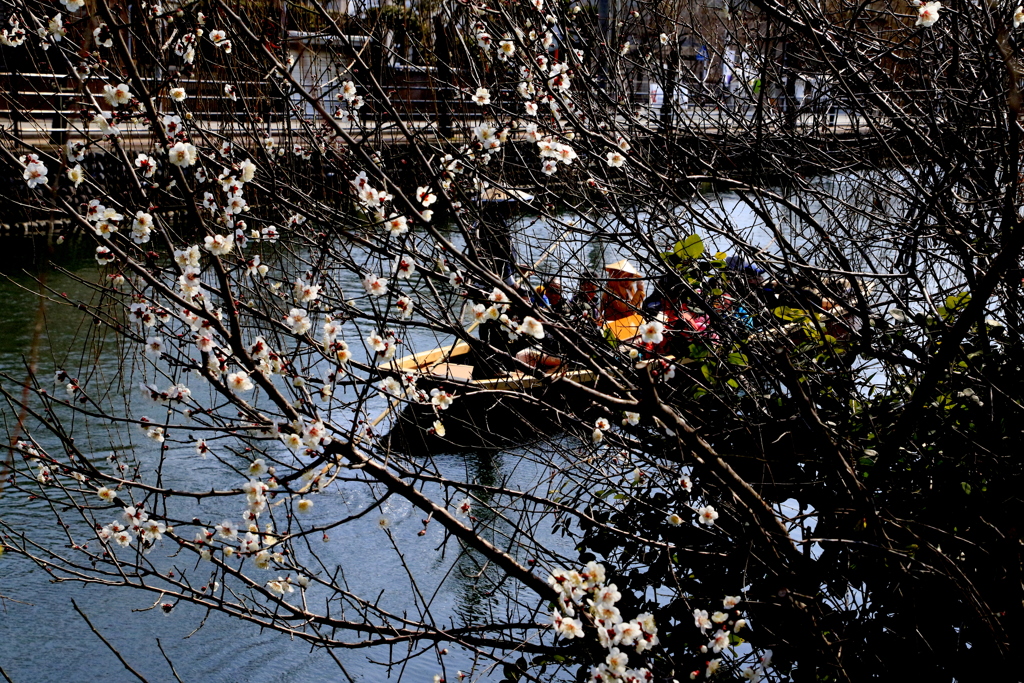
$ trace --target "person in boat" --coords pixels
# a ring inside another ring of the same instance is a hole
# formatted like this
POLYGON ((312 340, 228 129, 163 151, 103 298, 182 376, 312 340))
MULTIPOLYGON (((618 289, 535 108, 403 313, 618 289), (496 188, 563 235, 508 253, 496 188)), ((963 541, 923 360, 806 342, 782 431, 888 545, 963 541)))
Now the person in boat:
POLYGON ((567 315, 570 311, 570 298, 563 296, 563 292, 561 280, 558 276, 553 276, 544 284, 537 287, 535 291, 536 295, 535 299, 535 303, 540 306, 549 310, 553 313, 560 316, 567 315))
POLYGON ((605 266, 605 270, 609 277, 605 284, 605 290, 602 295, 601 305, 604 321, 615 321, 638 314, 639 308, 645 297, 644 290, 639 273, 628 260, 624 259, 605 266))
POLYGON ((608 275, 601 298, 601 318, 606 332, 621 341, 627 342, 635 337, 639 327, 644 321, 644 317, 640 309, 645 297, 644 290, 639 272, 626 259, 605 266, 605 270, 608 275))

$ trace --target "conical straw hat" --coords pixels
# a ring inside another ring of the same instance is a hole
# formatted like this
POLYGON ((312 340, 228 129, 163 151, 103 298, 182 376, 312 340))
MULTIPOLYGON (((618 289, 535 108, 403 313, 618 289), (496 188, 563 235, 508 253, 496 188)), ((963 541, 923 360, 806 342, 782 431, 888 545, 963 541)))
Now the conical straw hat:
POLYGON ((624 259, 605 266, 605 270, 611 273, 619 272, 631 275, 639 275, 639 273, 633 265, 628 260, 624 259))

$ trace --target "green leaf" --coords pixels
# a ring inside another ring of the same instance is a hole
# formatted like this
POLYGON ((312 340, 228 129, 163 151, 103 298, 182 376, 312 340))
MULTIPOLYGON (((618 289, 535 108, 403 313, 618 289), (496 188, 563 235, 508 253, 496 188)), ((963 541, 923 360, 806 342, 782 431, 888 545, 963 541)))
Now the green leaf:
POLYGON ((945 297, 944 305, 937 307, 937 311, 942 319, 946 320, 964 309, 970 303, 971 295, 967 292, 963 292, 958 294, 945 297))
POLYGON ((966 495, 970 495, 972 490, 972 488, 970 484, 966 482, 961 482, 961 486, 963 490, 966 495))
POLYGON ((693 359, 702 359, 708 356, 708 351, 706 347, 700 345, 694 344, 689 344, 689 357, 693 359))
POLYGON ((809 314, 805 311, 806 310, 782 306, 772 310, 774 316, 787 321, 796 321, 809 320, 809 314))
POLYGON ((676 256, 683 260, 699 258, 704 252, 705 248, 702 240, 698 235, 694 234, 686 237, 681 241, 674 244, 674 252, 676 256))
POLYGON ((744 366, 744 367, 749 365, 748 358, 745 354, 737 352, 729 354, 727 358, 728 363, 733 365, 744 366))

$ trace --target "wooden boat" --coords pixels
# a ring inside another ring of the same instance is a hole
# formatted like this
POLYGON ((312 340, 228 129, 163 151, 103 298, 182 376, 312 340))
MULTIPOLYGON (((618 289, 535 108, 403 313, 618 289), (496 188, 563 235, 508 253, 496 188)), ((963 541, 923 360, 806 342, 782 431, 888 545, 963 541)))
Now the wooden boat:
POLYGON ((460 342, 398 359, 383 368, 397 375, 412 372, 418 375, 417 388, 429 391, 436 388, 451 394, 456 398, 446 410, 440 410, 431 404, 408 403, 400 407, 395 405, 394 424, 384 440, 389 447, 404 453, 437 452, 468 450, 503 449, 518 443, 529 443, 564 427, 566 413, 571 411, 566 395, 571 386, 566 380, 582 384, 593 384, 597 376, 591 369, 559 367, 537 376, 518 371, 502 372, 490 377, 473 377, 478 373, 473 351, 467 341, 460 342), (436 419, 444 425, 443 436, 433 429, 436 419))

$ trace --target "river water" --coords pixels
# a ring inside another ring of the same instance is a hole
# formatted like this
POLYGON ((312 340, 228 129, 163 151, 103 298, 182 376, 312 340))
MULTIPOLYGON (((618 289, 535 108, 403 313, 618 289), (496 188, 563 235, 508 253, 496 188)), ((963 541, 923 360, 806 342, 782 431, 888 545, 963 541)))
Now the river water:
MULTIPOLYGON (((226 680, 346 680, 329 654, 250 625, 180 602, 169 615, 152 607, 158 595, 135 590, 52 581, 50 576, 25 559, 6 553, 0 559, 0 665, 15 682, 81 680, 134 680, 71 608, 72 598, 135 669, 149 680, 172 680, 172 673, 156 645, 158 639, 184 681, 217 677, 226 680)), ((56 368, 83 368, 124 398, 135 415, 159 409, 133 391, 132 370, 121 367, 120 355, 107 344, 87 340, 91 325, 80 312, 60 301, 62 295, 88 301, 93 294, 75 278, 98 283, 103 277, 87 249, 78 255, 65 248, 53 258, 76 277, 34 266, 28 258, 7 260, 0 286, 0 372, 6 373, 5 387, 16 389, 27 378, 26 364, 36 361, 41 381, 46 382, 56 368), (53 299, 40 304, 39 288, 50 290, 53 299)), ((444 539, 439 524, 430 525, 427 536, 419 537, 422 513, 403 500, 392 499, 364 519, 336 528, 316 551, 327 570, 342 569, 348 590, 395 612, 414 612, 420 607, 411 599, 406 571, 396 559, 395 548, 400 549, 422 595, 431 597, 431 614, 441 622, 453 617, 471 620, 484 618, 498 606, 495 598, 481 595, 462 574, 473 570, 453 542, 440 554, 444 539), (379 527, 382 517, 389 523, 386 532, 379 527)), ((514 449, 498 454, 467 453, 435 456, 434 465, 443 473, 457 479, 493 483, 504 481, 514 488, 528 489, 539 474, 531 459, 514 449)), ((35 542, 63 550, 67 542, 47 504, 12 491, 0 491, 0 517, 14 528, 27 529, 35 542)), ((171 447, 164 472, 166 485, 195 491, 239 483, 224 480, 224 468, 214 459, 198 460, 188 439, 171 447)), ((313 524, 339 519, 361 510, 373 501, 364 484, 338 483, 316 497, 316 506, 308 521, 313 524)), ((355 681, 383 681, 389 672, 367 658, 382 660, 388 653, 338 649, 335 654, 355 681)), ((98 461, 122 438, 98 423, 77 426, 76 442, 98 461)), ((427 682, 443 670, 435 657, 419 657, 390 671, 392 676, 427 682)), ((215 499, 198 507, 178 506, 174 513, 184 520, 197 513, 215 519, 236 517, 237 510, 220 510, 215 499)), ((454 649, 445 659, 445 672, 452 681, 456 670, 472 670, 474 664, 454 649)), ((411 347, 421 351, 446 341, 421 334, 408 340, 411 347)), ((0 412, 12 434, 18 415, 6 404, 0 412)), ((46 447, 57 446, 56 439, 41 432, 32 434, 46 447)), ((473 672, 480 681, 492 679, 486 665, 477 665, 473 672)), ((373 398, 366 413, 377 414, 387 403, 373 398)), ((19 244, 8 253, 44 248, 38 244, 19 244)), ((552 537, 545 544, 555 548, 559 541, 552 537)))
MULTIPOLYGON (((102 634, 149 680, 172 680, 170 669, 155 645, 158 638, 183 680, 346 680, 332 656, 282 636, 215 614, 181 603, 169 615, 151 607, 158 596, 138 591, 55 582, 31 563, 7 553, 0 560, 0 665, 16 683, 76 680, 133 680, 69 605, 74 598, 102 634)), ((23 383, 33 347, 41 376, 48 377, 56 367, 91 367, 96 376, 114 380, 124 371, 118 354, 82 341, 90 325, 77 310, 60 303, 59 296, 41 306, 35 276, 42 272, 25 255, 43 246, 18 244, 5 249, 0 268, 9 278, 0 281, 0 372, 6 373, 5 387, 23 383)), ((458 552, 436 553, 442 539, 439 525, 431 525, 427 537, 417 537, 421 515, 407 503, 390 503, 381 512, 390 522, 389 530, 425 595, 434 594, 432 609, 437 615, 470 618, 494 608, 493 599, 479 594, 461 575, 458 552)), ((396 561, 389 536, 377 526, 379 515, 370 515, 356 523, 339 527, 317 551, 327 567, 343 567, 351 591, 364 596, 382 595, 381 604, 400 612, 417 608, 408 598, 406 572, 396 561)), ((513 488, 528 488, 545 472, 514 448, 496 455, 458 454, 437 456, 436 467, 454 477, 508 482, 513 488)), ((728 225, 742 232, 748 242, 771 249, 771 232, 735 197, 725 196, 684 221, 679 234, 728 225)), ((31 533, 42 544, 63 547, 65 540, 49 509, 40 501, 25 500, 23 496, 0 491, 0 518, 31 533)), ((215 461, 197 461, 190 445, 173 447, 167 455, 180 487, 206 489, 223 474, 215 461)), ((313 522, 342 518, 368 502, 365 486, 339 484, 317 498, 313 522)), ((637 257, 628 245, 611 246, 566 236, 546 263, 637 257)), ((390 672, 367 658, 381 659, 386 653, 340 650, 334 653, 355 681, 384 681, 390 672)), ((565 228, 566 224, 530 226, 531 240, 521 246, 523 262, 533 263, 565 228)), ((77 255, 67 246, 54 259, 77 277, 95 283, 101 275, 87 248, 77 255)), ((49 269, 43 282, 50 292, 88 300, 91 294, 70 276, 49 269)), ((428 681, 442 669, 435 657, 412 658, 403 672, 409 680, 428 681)), ((96 424, 76 432, 96 441, 95 456, 101 458, 112 437, 105 426, 96 424)), ((473 663, 453 651, 444 667, 450 681, 457 669, 470 670, 473 663)), ((133 407, 143 410, 137 391, 115 385, 133 407)), ((497 680, 501 676, 479 665, 474 671, 476 680, 497 680)), ((419 351, 445 341, 424 337, 410 340, 419 351)), ((6 404, 0 410, 10 432, 17 416, 6 404)), ((542 540, 552 548, 572 552, 558 536, 542 540)), ((203 503, 206 516, 219 514, 215 503, 203 503)), ((374 411, 385 405, 379 399, 368 407, 374 411)))

